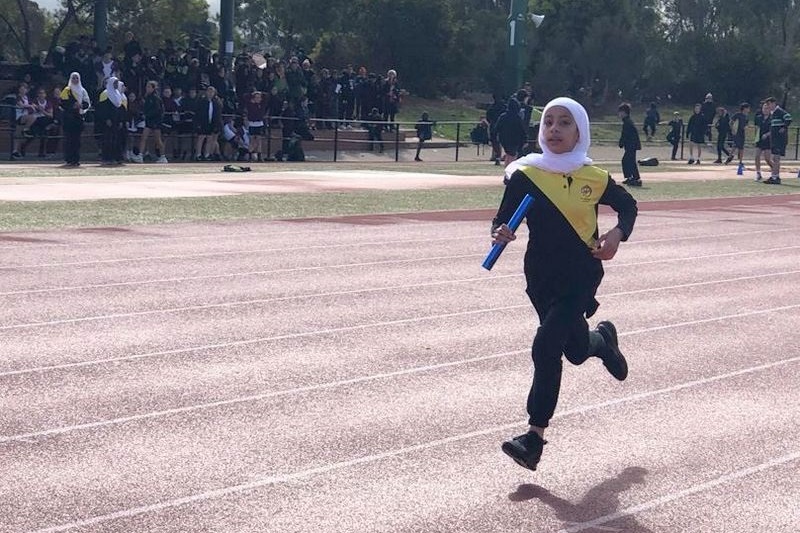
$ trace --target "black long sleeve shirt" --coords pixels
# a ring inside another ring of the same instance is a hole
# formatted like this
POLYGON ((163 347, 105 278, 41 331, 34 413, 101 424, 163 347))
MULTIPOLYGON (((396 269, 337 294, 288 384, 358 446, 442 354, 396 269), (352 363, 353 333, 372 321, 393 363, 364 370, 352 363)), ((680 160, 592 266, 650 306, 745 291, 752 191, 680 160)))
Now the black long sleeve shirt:
POLYGON ((632 232, 638 212, 635 199, 622 187, 616 184, 607 172, 595 167, 585 167, 573 174, 565 175, 537 170, 531 172, 515 171, 506 187, 501 204, 493 223, 495 227, 508 222, 526 194, 530 194, 534 200, 526 216, 526 221, 529 228, 529 238, 524 263, 529 295, 533 298, 541 297, 554 298, 577 293, 584 294, 593 304, 586 310, 589 317, 597 307, 593 297, 604 275, 602 262, 591 254, 598 237, 597 213, 599 204, 611 206, 618 214, 617 228, 621 229, 623 241, 627 240, 632 232))

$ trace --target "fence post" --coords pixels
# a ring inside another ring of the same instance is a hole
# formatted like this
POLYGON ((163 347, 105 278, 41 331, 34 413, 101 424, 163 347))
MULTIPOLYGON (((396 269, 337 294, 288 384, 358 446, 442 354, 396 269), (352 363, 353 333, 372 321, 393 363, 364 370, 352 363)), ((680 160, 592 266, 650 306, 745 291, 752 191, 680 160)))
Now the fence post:
POLYGON ((16 130, 16 126, 17 122, 15 114, 13 109, 9 121, 10 125, 9 148, 9 160, 14 160, 13 156, 15 141, 16 130))
POLYGON ((271 159, 271 151, 272 129, 272 117, 270 116, 267 121, 267 141, 266 154, 264 159, 267 161, 271 159))
POLYGON ((799 153, 800 149, 800 127, 796 128, 795 149, 795 160, 799 159, 798 158, 799 153))
POLYGON ((334 135, 334 146, 333 161, 336 162, 338 161, 338 145, 339 125, 339 121, 335 122, 334 135))
POLYGON ((399 162, 399 142, 400 130, 399 125, 398 123, 395 129, 395 162, 399 162))
POLYGON ((459 161, 459 157, 460 137, 460 127, 461 123, 457 121, 456 128, 456 140, 455 161, 457 162, 459 161))
POLYGON ((684 129, 685 129, 685 125, 681 125, 680 132, 680 144, 681 146, 680 155, 682 161, 684 158, 685 132, 684 129))

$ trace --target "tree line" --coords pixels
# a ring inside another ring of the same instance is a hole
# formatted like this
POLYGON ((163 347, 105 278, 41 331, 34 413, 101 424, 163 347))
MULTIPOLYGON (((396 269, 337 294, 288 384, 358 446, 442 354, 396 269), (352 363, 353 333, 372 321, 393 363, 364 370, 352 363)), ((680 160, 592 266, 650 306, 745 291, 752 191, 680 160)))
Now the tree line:
MULTIPOLYGON (((528 27, 528 67, 525 77, 533 83, 538 102, 557 94, 571 94, 598 106, 620 100, 641 101, 667 98, 690 105, 712 91, 716 101, 732 104, 744 100, 754 102, 770 93, 781 99, 786 92, 795 101, 793 89, 800 81, 800 0, 529 0, 529 11, 546 16, 540 28, 528 27)), ((237 46, 278 55, 302 51, 322 66, 341 68, 348 64, 363 65, 379 73, 394 67, 399 72, 404 87, 417 95, 459 95, 466 91, 496 92, 502 86, 507 40, 507 20, 511 0, 255 0, 237 2, 235 15, 237 46)), ((62 0, 60 10, 47 13, 31 0, 0 0, 0 52, 7 60, 24 60, 80 34, 92 34, 92 1, 62 0)), ((117 46, 125 30, 132 29, 142 43, 156 50, 167 37, 179 42, 197 38, 216 48, 217 26, 208 20, 206 0, 109 0, 109 41, 117 46)))

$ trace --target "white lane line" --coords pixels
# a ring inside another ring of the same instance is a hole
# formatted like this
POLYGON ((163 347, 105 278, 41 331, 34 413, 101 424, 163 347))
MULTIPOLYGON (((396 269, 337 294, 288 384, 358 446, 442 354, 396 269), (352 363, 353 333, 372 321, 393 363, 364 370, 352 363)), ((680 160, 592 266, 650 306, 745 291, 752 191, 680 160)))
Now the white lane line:
POLYGON ((661 506, 692 495, 698 494, 731 482, 796 461, 800 459, 800 450, 768 461, 755 466, 735 471, 705 482, 635 505, 590 521, 575 524, 561 530, 557 533, 577 533, 589 529, 593 529, 623 517, 629 516, 661 506))
POLYGON ((439 369, 463 365, 511 356, 523 354, 531 350, 524 349, 461 360, 452 361, 348 379, 274 391, 213 402, 198 404, 106 420, 16 435, 0 436, 0 444, 12 441, 23 441, 29 439, 68 433, 74 431, 96 428, 184 413, 224 406, 234 405, 302 393, 318 391, 384 379, 426 372, 439 369))
POLYGON ((114 319, 183 312, 221 308, 226 308, 284 301, 352 295, 378 292, 391 291, 467 283, 492 281, 512 277, 521 277, 522 273, 512 274, 489 276, 400 285, 359 289, 342 291, 323 292, 258 299, 242 300, 210 304, 202 304, 190 306, 156 309, 141 311, 90 316, 56 320, 17 324, 0 327, 0 331, 47 326, 114 319))
MULTIPOLYGON (((282 390, 219 401, 188 406, 77 425, 62 427, 16 435, 0 436, 0 443, 12 441, 22 441, 33 438, 67 433, 79 430, 109 426, 135 421, 227 405, 239 404, 269 398, 327 389, 349 384, 360 383, 422 372, 508 356, 528 352, 528 349, 461 360, 373 375, 282 390)), ((663 330, 708 323, 782 311, 796 308, 800 308, 800 304, 783 307, 682 322, 646 328, 620 333, 619 337, 625 337, 663 330)), ((800 361, 800 356, 759 366, 751 368, 760 369, 800 361)), ((739 374, 729 373, 725 377, 739 374)), ((705 378, 712 381, 718 378, 705 378)))
MULTIPOLYGON (((412 284, 329 292, 315 293, 259 299, 243 300, 210 304, 202 304, 190 306, 155 309, 131 312, 89 316, 55 320, 16 324, 0 327, 0 331, 22 329, 107 320, 203 310, 222 308, 227 308, 283 301, 370 293, 469 283, 479 283, 513 277, 522 277, 523 273, 510 274, 412 284)), ((601 293, 600 296, 613 296, 628 295, 675 289, 695 287, 724 283, 745 281, 800 273, 800 270, 787 271, 731 278, 647 288, 607 294, 601 293)))
MULTIPOLYGON (((0 292, 0 296, 12 296, 16 295, 92 289, 167 283, 266 275, 280 273, 289 273, 303 271, 397 264, 457 259, 463 259, 485 257, 483 253, 448 256, 441 256, 380 261, 368 263, 352 263, 307 267, 302 267, 209 275, 190 276, 132 281, 57 287, 0 292)), ((698 259, 724 257, 780 251, 800 248, 800 245, 769 248, 674 258, 628 263, 611 263, 604 266, 607 268, 655 264, 663 262, 684 261, 698 259)), ((506 250, 505 255, 519 255, 524 254, 524 250, 506 250)), ((671 242, 685 240, 680 238, 655 241, 659 242, 671 242)), ((691 237, 688 239, 705 238, 703 237, 691 237)), ((653 242, 651 241, 636 241, 640 242, 653 242)))
MULTIPOLYGON (((180 254, 157 256, 142 256, 138 257, 69 262, 34 264, 6 265, 0 266, 0 270, 15 270, 62 267, 67 266, 81 266, 115 264, 133 262, 144 262, 175 259, 180 260, 223 256, 242 255, 276 252, 283 252, 291 250, 323 249, 328 248, 366 246, 382 246, 386 244, 461 240, 480 240, 480 235, 471 236, 454 238, 448 237, 436 239, 418 239, 406 241, 378 241, 369 243, 308 246, 294 247, 296 248, 281 247, 252 250, 240 250, 187 254, 180 254)), ((789 227, 787 228, 774 228, 716 234, 707 234, 695 236, 674 237, 654 239, 635 240, 628 242, 626 246, 652 243, 700 240, 762 234, 772 234, 782 232, 795 232, 796 228, 789 227)), ((485 236, 487 243, 490 237, 485 236)))
MULTIPOLYGON (((246 483, 234 485, 179 498, 110 513, 37 530, 31 533, 52 533, 90 526, 101 523, 169 509, 265 487, 309 478, 314 476, 404 455, 474 438, 517 429, 526 424, 525 419, 512 423, 498 426, 375 454, 282 475, 269 476, 246 483)), ((567 410, 556 413, 553 418, 562 418, 638 401, 735 377, 781 366, 800 361, 800 356, 790 359, 761 365, 684 383, 668 387, 567 410)), ((765 465, 779 460, 774 466, 796 460, 800 454, 792 454, 752 468, 767 469, 765 465)))
POLYGON ((8 265, 0 266, 0 270, 44 268, 67 266, 82 266, 100 264, 112 264, 128 262, 153 261, 175 259, 190 259, 222 256, 255 254, 275 252, 282 253, 286 252, 336 248, 354 248, 364 246, 382 246, 394 244, 405 244, 467 240, 479 240, 481 236, 475 235, 461 237, 446 237, 380 241, 336 244, 308 245, 292 247, 288 246, 281 246, 249 250, 237 250, 184 254, 178 254, 155 256, 143 256, 128 258, 122 258, 56 263, 20 265, 8 265))
MULTIPOLYGON (((472 315, 530 308, 530 304, 498 307, 401 319, 318 330, 221 343, 212 344, 132 355, 29 368, 8 371, 0 373, 0 378, 49 371, 83 367, 123 361, 129 361, 196 352, 222 348, 253 345, 267 342, 300 338, 329 334, 362 330, 372 328, 429 321, 472 315)), ((693 325, 723 319, 767 313, 778 310, 789 310, 800 306, 798 304, 781 307, 729 315, 719 318, 702 319, 693 321, 683 322, 677 325, 693 325)), ((652 330, 663 329, 676 326, 664 325, 652 330)), ((620 336, 628 335, 635 332, 620 333, 620 336)), ((614 292, 604 296, 614 296, 614 292)))
POLYGON ((11 371, 0 373, 0 377, 10 376, 95 365, 123 361, 129 361, 171 355, 183 354, 214 349, 253 345, 267 342, 308 337, 312 336, 355 331, 379 327, 413 323, 511 310, 530 309, 530 304, 521 305, 497 307, 442 314, 423 316, 333 328, 265 337, 177 349, 126 356, 70 363, 11 371))

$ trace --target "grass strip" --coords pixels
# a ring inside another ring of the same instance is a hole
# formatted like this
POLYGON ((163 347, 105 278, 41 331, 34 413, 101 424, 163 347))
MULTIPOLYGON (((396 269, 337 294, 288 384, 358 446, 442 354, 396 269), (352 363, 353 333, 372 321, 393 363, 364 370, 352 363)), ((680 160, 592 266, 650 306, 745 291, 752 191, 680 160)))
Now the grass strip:
MULTIPOLYGON (((364 214, 414 212, 461 209, 497 208, 504 189, 499 185, 492 187, 482 187, 395 191, 368 191, 239 195, 204 197, 153 199, 119 199, 41 202, 0 202, 0 231, 18 231, 57 228, 124 226, 199 221, 221 221, 251 219, 265 220, 364 214)), ((761 196, 800 193, 800 183, 789 183, 779 186, 770 186, 743 180, 711 180, 707 181, 651 183, 631 191, 638 201, 677 199, 761 196)))

